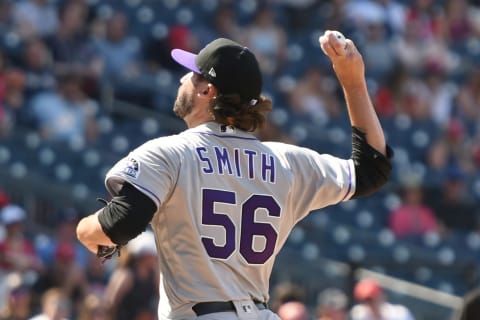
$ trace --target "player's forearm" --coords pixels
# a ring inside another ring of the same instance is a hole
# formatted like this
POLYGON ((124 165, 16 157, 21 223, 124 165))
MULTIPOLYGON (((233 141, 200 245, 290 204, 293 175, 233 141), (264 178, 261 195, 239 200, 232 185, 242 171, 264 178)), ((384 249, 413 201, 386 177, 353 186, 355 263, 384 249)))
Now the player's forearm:
POLYGON ((350 118, 351 125, 356 127, 360 130, 365 133, 365 137, 368 144, 384 155, 386 155, 386 143, 383 130, 380 123, 368 93, 367 87, 365 81, 363 81, 349 87, 344 87, 344 93, 348 111, 350 118))
POLYGON ((78 240, 87 248, 92 252, 96 254, 98 249, 98 245, 115 246, 115 245, 108 237, 103 231, 101 226, 98 220, 99 211, 95 213, 82 219, 81 219, 77 226, 76 232, 78 240))

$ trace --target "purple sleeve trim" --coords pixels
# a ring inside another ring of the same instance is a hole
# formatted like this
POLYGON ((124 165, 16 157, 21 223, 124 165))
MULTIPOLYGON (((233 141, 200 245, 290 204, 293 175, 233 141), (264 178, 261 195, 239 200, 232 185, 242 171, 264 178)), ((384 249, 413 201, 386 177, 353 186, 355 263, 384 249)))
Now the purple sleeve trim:
POLYGON ((152 192, 146 188, 133 182, 133 181, 127 179, 123 176, 114 174, 115 175, 110 175, 106 177, 105 182, 107 188, 112 195, 113 197, 113 189, 111 189, 111 187, 107 182, 109 178, 117 178, 127 182, 133 185, 142 192, 146 194, 148 196, 156 203, 158 209, 158 206, 159 208, 161 202, 159 198, 152 192))

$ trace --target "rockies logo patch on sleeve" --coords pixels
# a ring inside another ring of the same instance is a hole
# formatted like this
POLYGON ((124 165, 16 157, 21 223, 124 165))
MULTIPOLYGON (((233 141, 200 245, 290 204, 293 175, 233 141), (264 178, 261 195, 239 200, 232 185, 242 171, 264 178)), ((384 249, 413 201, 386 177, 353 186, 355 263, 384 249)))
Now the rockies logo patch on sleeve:
POLYGON ((122 172, 127 175, 133 178, 137 178, 138 175, 140 171, 140 167, 139 162, 135 159, 130 157, 125 160, 124 165, 122 172))

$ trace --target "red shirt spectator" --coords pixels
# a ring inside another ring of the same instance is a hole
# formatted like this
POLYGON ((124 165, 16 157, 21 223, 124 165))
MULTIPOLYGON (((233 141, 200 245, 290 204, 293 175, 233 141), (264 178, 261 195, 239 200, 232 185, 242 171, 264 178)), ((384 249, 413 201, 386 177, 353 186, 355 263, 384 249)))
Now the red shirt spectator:
POLYGON ((390 213, 389 220, 390 229, 398 237, 415 236, 422 235, 429 232, 439 232, 439 225, 432 209, 423 202, 423 191, 419 185, 410 185, 404 187, 402 197, 403 195, 403 203, 397 208, 390 213))

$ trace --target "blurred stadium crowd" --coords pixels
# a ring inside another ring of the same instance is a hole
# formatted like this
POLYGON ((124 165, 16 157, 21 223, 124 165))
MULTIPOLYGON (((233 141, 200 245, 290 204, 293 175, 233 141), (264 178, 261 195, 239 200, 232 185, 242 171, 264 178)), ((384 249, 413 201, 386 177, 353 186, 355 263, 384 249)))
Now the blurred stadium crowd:
MULTIPOLYGON (((258 133, 261 139, 287 141, 346 158, 350 153, 350 131, 342 95, 328 61, 318 46, 318 37, 327 29, 338 29, 354 41, 364 57, 371 96, 395 154, 393 179, 380 193, 367 199, 351 201, 316 212, 300 223, 286 246, 308 262, 321 256, 363 267, 460 296, 480 283, 480 0, 329 0, 236 0, 0 0, 0 182, 1 232, 0 236, 1 308, 0 319, 28 319, 52 299, 75 319, 102 319, 108 305, 122 315, 135 306, 146 320, 155 313, 155 304, 148 297, 155 274, 149 246, 133 249, 126 259, 101 265, 76 242, 74 228, 78 218, 96 208, 90 200, 106 195, 102 180, 107 169, 130 149, 151 138, 180 131, 185 127, 171 112, 182 70, 173 63, 168 53, 174 47, 196 52, 215 37, 228 37, 248 46, 258 57, 264 74, 265 92, 275 101, 267 127, 258 133), (146 296, 134 296, 132 288, 146 296), (110 303, 102 303, 104 294, 110 303), (11 315, 21 309, 23 314, 11 315)), ((128 314, 126 319, 138 319, 128 314)))

